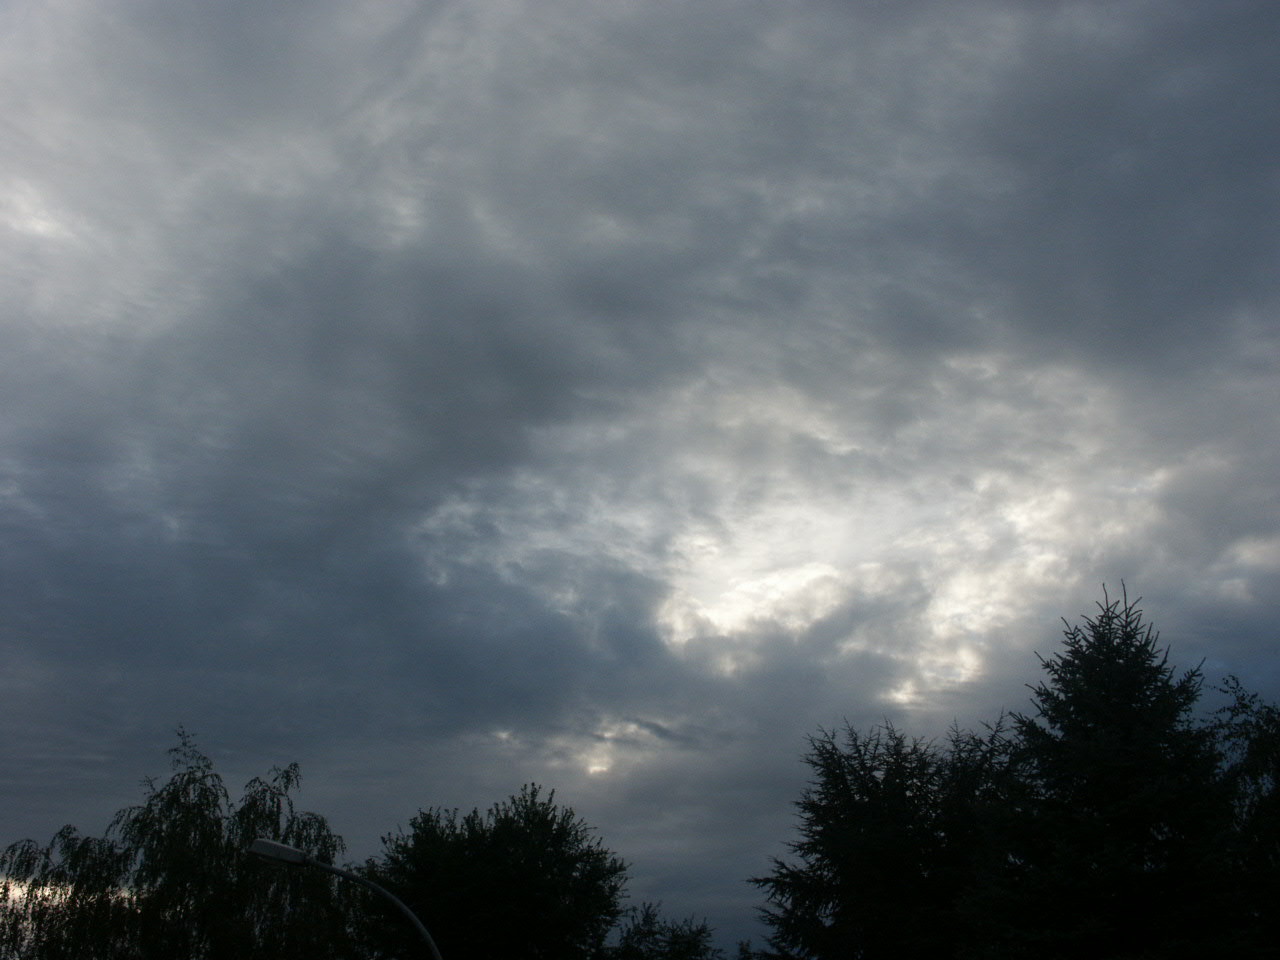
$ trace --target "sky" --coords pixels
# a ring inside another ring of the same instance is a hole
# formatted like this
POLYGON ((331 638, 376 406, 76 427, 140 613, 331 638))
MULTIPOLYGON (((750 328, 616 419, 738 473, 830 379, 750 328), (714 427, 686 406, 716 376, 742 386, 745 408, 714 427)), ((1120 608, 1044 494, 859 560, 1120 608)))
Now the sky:
POLYGON ((1124 582, 1183 666, 1280 698, 1276 623, 1280 620, 1280 123, 1280 7, 1268 0, 896 0, 561 0, 186 2, 167 0, 5 0, 0 16, 0 843, 49 837, 66 822, 96 833, 166 765, 182 724, 232 788, 280 763, 302 765, 301 807, 324 814, 358 861, 423 807, 486 808, 532 781, 554 790, 631 866, 630 901, 660 900, 664 913, 708 919, 723 944, 760 936, 758 877, 794 838, 808 735, 889 721, 925 738, 1023 708, 1063 630, 1124 582))

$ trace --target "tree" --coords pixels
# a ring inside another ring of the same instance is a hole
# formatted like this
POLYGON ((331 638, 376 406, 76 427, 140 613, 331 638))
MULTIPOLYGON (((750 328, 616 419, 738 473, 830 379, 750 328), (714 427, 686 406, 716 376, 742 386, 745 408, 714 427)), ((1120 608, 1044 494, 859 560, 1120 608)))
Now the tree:
POLYGON ((1221 758, 1212 729, 1192 716, 1203 685, 1198 668, 1176 675, 1136 602, 1104 595, 1098 614, 1064 630, 1064 650, 1041 662, 1049 680, 1033 687, 1033 714, 1013 714, 1015 789, 1009 794, 998 841, 1008 852, 1002 875, 987 886, 986 953, 994 955, 1104 956, 1119 957, 1202 955, 1216 933, 1218 897, 1225 879, 1225 849, 1231 802, 1220 773, 1221 758))
MULTIPOLYGON (((595 957, 622 912, 620 905, 627 867, 596 838, 592 829, 569 809, 556 806, 553 792, 543 798, 537 785, 526 785, 520 792, 482 814, 477 809, 460 818, 457 811, 431 807, 411 819, 409 831, 383 837, 383 856, 366 861, 364 875, 390 889, 424 919, 444 956, 452 960, 487 960, 498 957, 556 958, 560 960, 595 957)), ((418 947, 382 904, 370 900, 366 909, 386 916, 388 922, 370 927, 368 946, 375 957, 407 956, 418 947)))
POLYGON ((1239 932, 1233 944, 1235 956, 1271 956, 1280 937, 1280 921, 1276 916, 1275 904, 1280 900, 1280 707, 1265 703, 1256 694, 1246 691, 1236 677, 1229 677, 1219 691, 1231 697, 1231 702, 1219 711, 1215 729, 1226 756, 1225 775, 1232 794, 1233 840, 1229 851, 1235 924, 1239 932))
POLYGON ((954 731, 944 746, 904 736, 887 723, 865 735, 848 727, 841 741, 828 732, 811 739, 807 761, 815 777, 800 799, 800 839, 791 845, 796 862, 775 861, 771 875, 754 880, 769 895, 765 916, 776 958, 958 957, 967 960, 1010 958, 1271 956, 1278 931, 1273 917, 1280 884, 1280 710, 1229 684, 1234 701, 1214 723, 1194 715, 1203 688, 1199 668, 1177 673, 1135 601, 1110 599, 1105 593, 1096 615, 1065 626, 1063 649, 1041 662, 1046 678, 1032 688, 1032 711, 997 721, 984 736, 954 731))
POLYGON ((344 957, 352 955, 347 912, 331 877, 318 871, 283 871, 249 857, 244 850, 255 836, 266 836, 302 849, 329 863, 344 847, 321 816, 295 811, 292 794, 301 780, 297 765, 273 769, 268 778, 250 780, 239 803, 232 803, 221 779, 187 733, 179 729, 179 744, 170 751, 173 773, 162 786, 147 779, 144 803, 118 812, 102 838, 81 836, 71 825, 63 828, 46 848, 28 840, 10 845, 0 856, 0 955, 17 960, 52 960, 56 958, 215 958, 344 957))
POLYGON ((816 776, 800 799, 800 840, 790 846, 800 862, 774 861, 771 875, 751 881, 765 890, 772 905, 763 912, 772 932, 768 942, 784 956, 808 958, 954 957, 960 932, 957 913, 975 858, 981 856, 981 811, 995 793, 1003 743, 998 723, 987 738, 953 729, 944 748, 904 735, 887 723, 865 735, 846 725, 842 743, 829 731, 811 739, 806 761, 816 776))
POLYGON ((629 910, 619 928, 617 943, 605 950, 605 960, 722 960, 724 954, 712 945, 712 931, 705 922, 695 922, 691 917, 679 922, 662 919, 655 904, 645 903, 629 910))

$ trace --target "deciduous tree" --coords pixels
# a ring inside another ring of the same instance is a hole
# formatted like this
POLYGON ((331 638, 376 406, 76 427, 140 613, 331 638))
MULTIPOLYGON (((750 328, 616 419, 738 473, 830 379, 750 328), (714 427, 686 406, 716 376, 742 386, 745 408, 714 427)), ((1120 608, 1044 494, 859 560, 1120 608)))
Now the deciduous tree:
MULTIPOLYGON (((467 815, 439 808, 425 809, 411 820, 408 831, 383 837, 384 854, 365 863, 365 875, 393 891, 422 917, 447 960, 489 960, 500 957, 573 959, 595 957, 622 912, 621 899, 627 868, 569 808, 556 805, 553 792, 543 796, 538 785, 527 785, 517 794, 481 813, 477 808, 467 815)), ((376 957, 408 956, 417 946, 389 912, 386 923, 371 928, 370 948, 376 957)), ((370 900, 370 911, 386 911, 384 906, 370 900)))
POLYGON ((722 960, 724 953, 713 945, 711 928, 704 922, 698 922, 691 918, 674 922, 663 918, 655 904, 645 903, 639 907, 628 910, 618 929, 617 941, 605 951, 604 960, 722 960))
POLYGON ((1230 676, 1219 690, 1232 698, 1219 712, 1215 728, 1226 756, 1225 777, 1231 789, 1233 804, 1233 834, 1230 851, 1232 909, 1229 920, 1238 931, 1231 944, 1235 956, 1270 957, 1280 939, 1280 916, 1274 906, 1280 901, 1280 707, 1263 702, 1257 694, 1245 690, 1238 679, 1230 676))
POLYGON ((148 779, 144 803, 118 812, 102 838, 81 836, 71 825, 63 828, 46 847, 29 840, 10 845, 0 857, 0 955, 13 960, 52 960, 56 958, 167 960, 171 958, 346 958, 352 946, 344 904, 330 876, 317 871, 284 871, 254 860, 244 850, 255 836, 265 836, 297 847, 329 863, 344 846, 320 816, 295 810, 292 795, 301 779, 297 765, 274 769, 268 777, 250 780, 239 803, 232 802, 219 776, 188 734, 179 730, 179 744, 170 751, 174 773, 162 785, 148 779))

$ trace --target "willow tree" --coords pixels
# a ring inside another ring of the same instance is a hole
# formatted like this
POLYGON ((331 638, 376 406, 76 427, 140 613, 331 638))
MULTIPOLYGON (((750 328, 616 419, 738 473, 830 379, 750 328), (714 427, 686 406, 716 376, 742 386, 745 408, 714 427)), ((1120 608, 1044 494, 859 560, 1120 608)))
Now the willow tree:
POLYGON ((297 764, 273 769, 267 777, 249 780, 238 803, 231 800, 222 780, 188 734, 179 729, 179 743, 170 751, 172 774, 163 784, 147 779, 144 802, 116 813, 103 837, 82 836, 73 826, 63 827, 47 846, 28 840, 10 845, 0 856, 0 955, 16 960, 170 958, 335 958, 353 955, 345 902, 334 878, 319 871, 284 871, 250 857, 245 851, 252 839, 262 835, 302 849, 317 859, 331 863, 344 846, 320 815, 296 811, 292 797, 301 779, 297 764))

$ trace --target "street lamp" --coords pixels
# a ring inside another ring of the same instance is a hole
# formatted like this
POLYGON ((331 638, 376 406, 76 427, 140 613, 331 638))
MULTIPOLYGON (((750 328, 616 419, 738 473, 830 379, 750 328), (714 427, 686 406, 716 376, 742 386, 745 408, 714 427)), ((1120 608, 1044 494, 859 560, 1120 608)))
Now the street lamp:
POLYGON ((310 866, 354 881, 388 898, 405 914, 426 941, 434 960, 442 960, 441 954, 426 927, 407 905, 379 884, 350 871, 320 862, 297 848, 265 838, 256 838, 248 848, 250 853, 267 860, 295 866, 310 866))

